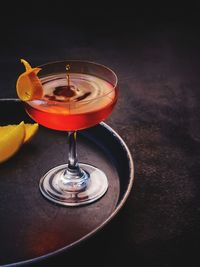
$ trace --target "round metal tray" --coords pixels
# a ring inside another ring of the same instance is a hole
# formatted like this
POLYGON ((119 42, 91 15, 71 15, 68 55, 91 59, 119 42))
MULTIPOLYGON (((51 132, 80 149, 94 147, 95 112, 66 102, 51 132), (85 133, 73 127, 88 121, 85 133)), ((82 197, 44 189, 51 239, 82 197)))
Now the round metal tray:
MULTIPOLYGON (((78 132, 78 152, 80 162, 89 163, 97 166, 105 172, 109 181, 109 188, 106 194, 99 200, 91 204, 79 207, 67 207, 59 206, 50 202, 41 195, 38 185, 40 179, 47 171, 53 167, 66 162, 67 158, 67 134, 64 132, 55 131, 44 128, 41 125, 38 133, 30 143, 21 147, 15 156, 0 165, 0 186, 1 190, 0 195, 0 211, 1 215, 0 226, 0 266, 16 266, 35 262, 63 252, 94 235, 97 231, 101 229, 117 214, 124 204, 130 192, 133 182, 133 161, 130 153, 126 145, 120 136, 110 127, 106 123, 102 123, 89 129, 78 132)), ((31 121, 24 110, 22 103, 15 99, 0 99, 0 125, 18 123, 22 121, 27 122, 31 121)))

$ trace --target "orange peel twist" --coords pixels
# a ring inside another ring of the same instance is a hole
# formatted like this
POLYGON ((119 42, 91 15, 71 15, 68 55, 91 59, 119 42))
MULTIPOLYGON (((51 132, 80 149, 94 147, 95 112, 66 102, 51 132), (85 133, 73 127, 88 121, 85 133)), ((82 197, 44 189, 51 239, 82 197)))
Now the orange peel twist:
POLYGON ((37 67, 33 68, 31 66, 26 60, 22 59, 21 58, 21 63, 23 63, 25 68, 25 72, 20 75, 17 80, 16 85, 16 89, 18 97, 23 101, 29 101, 42 98, 43 94, 43 89, 42 84, 38 76, 37 77, 38 72, 42 69, 37 67))

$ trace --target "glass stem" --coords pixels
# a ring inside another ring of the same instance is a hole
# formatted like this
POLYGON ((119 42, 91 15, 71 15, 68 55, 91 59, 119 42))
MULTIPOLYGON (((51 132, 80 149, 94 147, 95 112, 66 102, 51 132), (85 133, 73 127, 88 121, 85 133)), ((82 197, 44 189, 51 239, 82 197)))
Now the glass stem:
POLYGON ((75 169, 79 169, 78 162, 77 154, 76 143, 76 131, 71 131, 69 132, 68 133, 68 141, 69 145, 68 162, 68 169, 75 170, 75 169))
POLYGON ((75 131, 71 131, 69 132, 68 133, 68 142, 69 146, 68 159, 68 163, 67 167, 64 172, 63 179, 62 177, 62 182, 65 187, 65 190, 73 192, 79 192, 83 190, 87 187, 89 176, 79 167, 77 155, 76 144, 76 133, 75 131))

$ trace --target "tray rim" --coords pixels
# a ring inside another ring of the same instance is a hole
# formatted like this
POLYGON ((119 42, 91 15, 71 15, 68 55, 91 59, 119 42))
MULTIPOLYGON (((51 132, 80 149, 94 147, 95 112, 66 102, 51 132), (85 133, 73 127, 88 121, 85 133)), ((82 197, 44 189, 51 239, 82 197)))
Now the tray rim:
MULTIPOLYGON (((14 263, 0 265, 0 266, 5 267, 20 266, 29 264, 38 263, 41 261, 60 254, 70 249, 88 239, 104 228, 118 213, 124 205, 131 191, 134 181, 134 164, 132 156, 130 151, 124 140, 122 138, 113 128, 104 122, 101 122, 100 125, 104 128, 111 133, 112 133, 113 137, 117 139, 124 150, 126 152, 129 166, 129 181, 127 187, 127 189, 124 195, 114 210, 107 219, 102 222, 99 226, 95 228, 87 234, 82 237, 74 242, 68 245, 54 251, 41 256, 23 261, 21 261, 14 263)), ((0 103, 3 102, 21 102, 21 100, 17 98, 0 98, 0 103)))

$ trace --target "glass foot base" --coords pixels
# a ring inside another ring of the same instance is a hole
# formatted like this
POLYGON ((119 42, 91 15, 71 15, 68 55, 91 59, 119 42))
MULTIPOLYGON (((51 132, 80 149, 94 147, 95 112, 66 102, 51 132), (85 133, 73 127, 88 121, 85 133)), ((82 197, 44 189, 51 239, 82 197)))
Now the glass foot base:
POLYGON ((68 166, 67 164, 58 166, 54 168, 49 171, 41 178, 39 186, 42 194, 48 199, 53 202, 66 206, 78 206, 90 203, 95 201, 104 195, 108 188, 108 181, 106 175, 102 171, 95 167, 91 165, 80 163, 79 166, 81 170, 81 177, 69 181, 68 177, 66 175, 66 170, 68 166))

